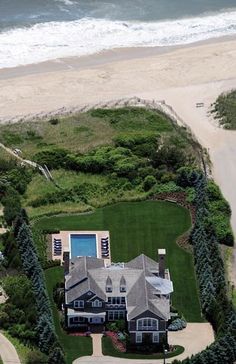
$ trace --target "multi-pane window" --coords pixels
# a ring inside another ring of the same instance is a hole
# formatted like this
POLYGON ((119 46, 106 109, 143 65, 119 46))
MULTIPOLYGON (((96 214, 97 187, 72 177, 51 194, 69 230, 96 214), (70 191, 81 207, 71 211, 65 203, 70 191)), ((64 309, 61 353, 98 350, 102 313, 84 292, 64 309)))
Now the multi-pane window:
POLYGON ((142 333, 136 333, 136 343, 142 343, 142 333))
POLYGON ((72 317, 74 318, 70 318, 70 324, 82 323, 85 322, 85 318, 83 317, 72 317))
POLYGON ((108 320, 111 321, 115 321, 120 319, 124 319, 125 317, 125 311, 121 310, 120 311, 116 310, 112 311, 108 311, 108 320))
POLYGON ((137 320, 137 330, 158 330, 158 320, 149 318, 145 318, 137 320))
POLYGON ((92 307, 102 307, 102 302, 96 299, 96 300, 92 302, 92 307))
POLYGON ((125 297, 108 297, 108 304, 112 304, 116 305, 125 304, 125 297))
POLYGON ((156 332, 152 334, 152 335, 153 341, 152 339, 153 343, 159 343, 159 333, 156 333, 156 332))
POLYGON ((78 300, 74 301, 74 308, 84 308, 84 301, 82 300, 78 300))

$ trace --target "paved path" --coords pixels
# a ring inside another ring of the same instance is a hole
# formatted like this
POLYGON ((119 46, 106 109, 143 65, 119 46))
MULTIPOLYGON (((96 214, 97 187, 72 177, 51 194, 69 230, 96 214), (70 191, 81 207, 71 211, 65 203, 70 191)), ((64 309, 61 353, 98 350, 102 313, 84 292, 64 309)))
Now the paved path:
MULTIPOLYGON (((188 323, 187 328, 182 331, 174 332, 169 332, 169 343, 173 345, 180 345, 186 348, 185 349, 184 353, 177 356, 171 359, 167 359, 167 363, 171 363, 175 359, 183 360, 187 357, 197 353, 203 350, 214 341, 214 336, 212 328, 210 324, 206 323, 188 323)), ((96 356, 96 363, 107 363, 114 364, 118 363, 131 364, 163 364, 163 359, 158 360, 136 359, 124 359, 107 356, 102 356, 101 347, 101 339, 102 335, 96 334, 92 335, 94 348, 93 356, 82 357, 74 361, 73 364, 80 364, 95 363, 95 359, 94 356, 96 356)))
POLYGON ((91 335, 92 339, 93 347, 93 352, 92 356, 95 357, 101 357, 103 356, 102 351, 102 344, 101 340, 103 335, 101 334, 93 334, 91 335))
POLYGON ((19 357, 15 349, 15 348, 9 340, 1 333, 0 334, 0 355, 4 364, 21 364, 19 357))

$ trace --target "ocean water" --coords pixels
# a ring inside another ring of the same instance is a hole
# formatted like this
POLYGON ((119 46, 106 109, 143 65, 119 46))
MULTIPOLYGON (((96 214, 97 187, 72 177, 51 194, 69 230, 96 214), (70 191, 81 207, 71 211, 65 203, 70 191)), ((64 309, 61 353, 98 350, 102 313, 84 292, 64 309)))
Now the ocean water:
POLYGON ((229 35, 236 34, 236 0, 105 0, 0 0, 0 68, 12 67, 65 57, 86 55, 117 47, 165 46, 187 44, 206 39, 229 35))

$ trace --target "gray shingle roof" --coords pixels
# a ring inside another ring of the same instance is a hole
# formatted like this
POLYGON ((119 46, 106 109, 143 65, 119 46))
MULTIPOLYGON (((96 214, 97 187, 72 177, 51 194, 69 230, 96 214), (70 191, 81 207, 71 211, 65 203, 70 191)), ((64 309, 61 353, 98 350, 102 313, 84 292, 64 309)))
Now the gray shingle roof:
POLYGON ((68 303, 78 298, 90 290, 104 301, 109 297, 126 296, 126 301, 127 317, 129 321, 147 310, 165 320, 169 319, 170 309, 170 304, 168 299, 160 295, 172 293, 173 289, 172 282, 168 279, 163 279, 157 276, 158 270, 158 263, 141 253, 141 255, 126 263, 122 264, 115 264, 108 267, 104 267, 104 260, 92 257, 83 257, 72 259, 70 266, 70 271, 66 278, 65 289, 66 287, 66 302, 68 303), (106 284, 112 285, 112 292, 106 292, 106 284), (126 292, 120 292, 120 285, 126 285, 126 292))

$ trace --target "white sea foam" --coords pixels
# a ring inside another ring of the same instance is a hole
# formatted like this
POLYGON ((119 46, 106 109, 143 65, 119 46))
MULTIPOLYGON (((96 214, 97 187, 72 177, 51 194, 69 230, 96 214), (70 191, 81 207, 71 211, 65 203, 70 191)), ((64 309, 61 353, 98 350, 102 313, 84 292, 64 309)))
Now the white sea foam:
POLYGON ((25 28, 19 28, 0 33, 0 68, 11 67, 50 60, 63 57, 78 56, 92 54, 104 50, 117 47, 148 46, 162 46, 186 44, 214 37, 218 37, 232 34, 236 34, 236 11, 231 11, 203 17, 199 17, 158 22, 126 22, 89 18, 84 18, 78 21, 62 22, 50 22, 37 24, 31 27, 25 28))

